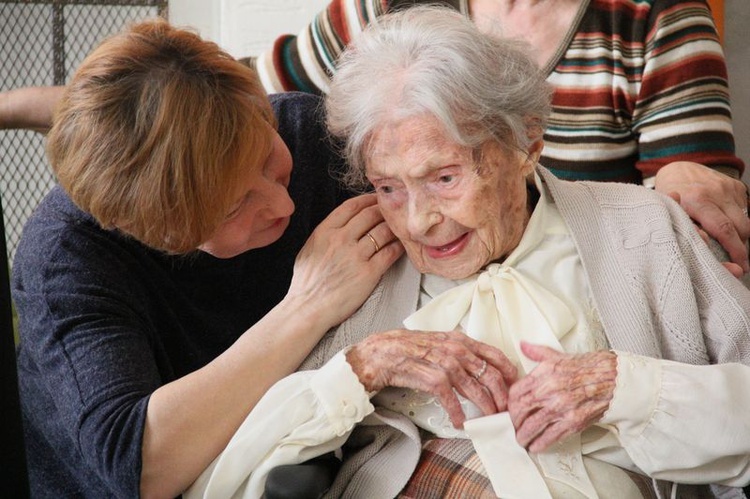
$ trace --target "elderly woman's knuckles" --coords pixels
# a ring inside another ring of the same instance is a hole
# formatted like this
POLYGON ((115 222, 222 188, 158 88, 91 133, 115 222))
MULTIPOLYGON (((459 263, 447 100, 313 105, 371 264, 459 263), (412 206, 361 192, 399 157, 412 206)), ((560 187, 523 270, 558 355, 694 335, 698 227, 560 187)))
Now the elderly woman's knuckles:
POLYGON ((401 386, 426 392, 431 394, 443 402, 455 398, 454 385, 449 375, 445 372, 439 369, 422 369, 420 370, 402 370, 397 378, 400 383, 394 386, 401 386))

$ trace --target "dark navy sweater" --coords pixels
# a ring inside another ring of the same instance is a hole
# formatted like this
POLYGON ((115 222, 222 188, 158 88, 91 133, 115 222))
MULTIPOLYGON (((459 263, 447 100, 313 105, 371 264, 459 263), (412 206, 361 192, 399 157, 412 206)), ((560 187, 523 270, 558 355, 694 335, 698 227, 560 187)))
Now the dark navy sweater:
POLYGON ((223 261, 201 252, 187 256, 166 256, 114 231, 104 230, 89 215, 79 210, 59 187, 54 188, 27 223, 13 264, 13 294, 20 318, 19 377, 32 491, 34 497, 138 497, 141 466, 141 446, 147 404, 151 393, 160 386, 196 370, 214 359, 283 298, 291 281, 294 258, 315 226, 348 195, 333 178, 342 165, 326 141, 319 99, 305 94, 285 94, 271 97, 279 122, 279 133, 291 151, 294 164, 289 190, 296 207, 289 228, 278 242, 223 261))

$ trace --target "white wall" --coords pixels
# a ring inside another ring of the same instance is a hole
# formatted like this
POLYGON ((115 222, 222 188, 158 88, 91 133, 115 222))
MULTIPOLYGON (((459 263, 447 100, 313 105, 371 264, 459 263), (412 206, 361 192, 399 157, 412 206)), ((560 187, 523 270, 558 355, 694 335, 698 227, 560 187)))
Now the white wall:
MULTIPOLYGON (((288 33, 296 34, 318 11, 328 4, 329 0, 170 0, 170 17, 173 23, 195 26, 202 35, 217 42, 235 56, 254 55, 270 47, 277 35, 288 33)), ((738 154, 747 164, 744 180, 750 184, 750 45, 748 41, 747 28, 750 24, 750 0, 725 0, 725 51, 729 68, 730 88, 733 111, 733 122, 738 154)))
POLYGON ((220 41, 216 36, 221 32, 219 23, 221 15, 221 6, 218 0, 170 0, 168 14, 170 22, 178 26, 191 27, 196 29, 202 37, 212 40, 220 44, 220 41))
POLYGON ((750 0, 725 0, 725 51, 729 72, 729 80, 732 105, 734 130, 738 156, 745 161, 746 169, 743 180, 750 185, 750 47, 748 31, 750 24, 750 0))
POLYGON ((256 55, 269 48, 279 35, 288 33, 296 34, 312 19, 314 15, 328 5, 329 0, 170 0, 169 15, 171 23, 196 27, 201 35, 216 42, 236 57, 256 55))

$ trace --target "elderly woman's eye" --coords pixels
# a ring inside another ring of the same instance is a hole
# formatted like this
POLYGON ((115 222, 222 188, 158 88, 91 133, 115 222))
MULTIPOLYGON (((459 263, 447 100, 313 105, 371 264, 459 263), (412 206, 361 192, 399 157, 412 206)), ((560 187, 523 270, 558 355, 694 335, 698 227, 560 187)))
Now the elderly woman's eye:
POLYGON ((450 174, 448 175, 441 175, 439 178, 439 182, 444 184, 448 184, 453 182, 456 178, 455 175, 450 174))
POLYGON ((383 194, 389 194, 393 193, 394 189, 392 186, 388 185, 382 185, 377 187, 377 192, 383 194))

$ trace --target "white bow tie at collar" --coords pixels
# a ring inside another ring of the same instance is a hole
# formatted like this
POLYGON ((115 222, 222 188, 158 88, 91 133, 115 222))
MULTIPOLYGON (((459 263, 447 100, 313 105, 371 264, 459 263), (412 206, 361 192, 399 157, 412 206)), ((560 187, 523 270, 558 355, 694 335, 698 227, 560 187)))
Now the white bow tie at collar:
POLYGON ((525 358, 520 352, 520 340, 543 345, 562 351, 559 339, 575 326, 575 319, 568 306, 545 288, 511 267, 500 264, 490 264, 485 271, 479 274, 471 281, 448 290, 436 297, 428 304, 403 321, 407 329, 431 331, 450 331, 455 329, 464 321, 464 330, 468 336, 501 349, 525 374, 534 368, 535 363, 525 358))
MULTIPOLYGON (((403 321, 408 329, 430 331, 452 331, 461 325, 468 336, 501 349, 523 374, 530 372, 537 364, 526 358, 520 351, 521 340, 550 347, 559 351, 563 350, 559 340, 577 324, 573 314, 565 303, 538 283, 509 266, 502 264, 491 264, 473 280, 443 292, 403 321)), ((466 421, 464 427, 487 471, 496 493, 503 498, 526 497, 550 498, 550 494, 539 470, 527 452, 516 442, 515 433, 508 412, 466 421)), ((545 477, 563 482, 579 491, 586 497, 598 497, 582 463, 580 438, 579 434, 555 446, 553 450, 536 456, 545 477)))

